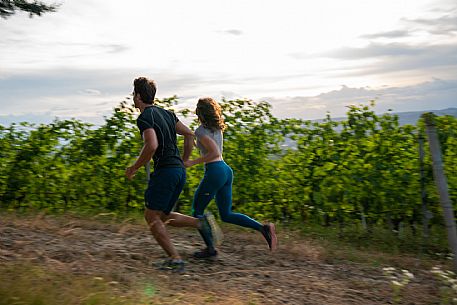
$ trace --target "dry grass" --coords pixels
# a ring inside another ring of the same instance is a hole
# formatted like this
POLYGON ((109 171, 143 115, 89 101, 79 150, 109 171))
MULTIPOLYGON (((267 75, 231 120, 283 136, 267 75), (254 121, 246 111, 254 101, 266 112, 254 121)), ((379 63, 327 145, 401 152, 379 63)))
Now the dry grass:
POLYGON ((79 304, 111 304, 115 305, 120 304, 136 304, 138 300, 135 292, 130 291, 124 287, 120 287, 119 283, 110 279, 100 277, 88 276, 80 276, 64 272, 58 272, 51 270, 29 263, 21 264, 14 263, 0 266, 0 305, 27 304, 64 304, 68 305, 79 304))
POLYGON ((278 304, 286 302, 290 304, 385 304, 390 301, 392 293, 388 282, 382 275, 382 267, 391 266, 408 269, 418 276, 402 293, 406 304, 434 304, 439 302, 438 287, 429 273, 431 266, 439 264, 447 269, 446 262, 403 254, 387 253, 373 249, 361 249, 333 239, 313 238, 279 227, 280 250, 271 256, 265 249, 266 245, 259 233, 230 225, 223 225, 226 236, 219 259, 213 264, 192 261, 188 256, 197 246, 192 240, 199 240, 196 233, 171 230, 174 240, 188 260, 186 275, 175 275, 155 269, 151 264, 163 255, 148 233, 141 217, 120 218, 113 214, 98 214, 90 216, 31 214, 21 216, 0 213, 0 304, 50 304, 136 304, 228 304, 235 305, 278 304))
POLYGON ((138 305, 163 304, 229 304, 234 305, 259 304, 255 294, 244 296, 242 301, 233 291, 233 295, 221 295, 197 289, 191 292, 187 291, 174 291, 172 285, 167 289, 158 287, 153 283, 142 280, 125 285, 106 277, 84 276, 76 275, 69 272, 57 272, 32 264, 9 264, 0 266, 0 305, 17 305, 21 304, 40 305, 97 305, 101 304, 120 305, 134 304, 138 305))

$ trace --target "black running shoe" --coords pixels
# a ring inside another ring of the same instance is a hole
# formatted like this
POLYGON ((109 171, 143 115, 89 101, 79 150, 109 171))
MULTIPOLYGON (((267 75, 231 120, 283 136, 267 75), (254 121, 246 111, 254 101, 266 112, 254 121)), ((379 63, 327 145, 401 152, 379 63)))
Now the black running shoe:
POLYGON ((218 254, 217 250, 213 249, 211 250, 208 248, 206 248, 204 249, 196 252, 192 255, 196 258, 201 259, 211 258, 217 256, 218 254))
POLYGON ((275 251, 277 247, 277 239, 275 231, 275 225, 272 223, 268 224, 264 224, 262 229, 261 232, 267 242, 270 249, 270 251, 275 251))
POLYGON ((164 270, 170 271, 176 273, 183 273, 185 269, 185 262, 181 259, 166 259, 159 267, 159 269, 164 270))

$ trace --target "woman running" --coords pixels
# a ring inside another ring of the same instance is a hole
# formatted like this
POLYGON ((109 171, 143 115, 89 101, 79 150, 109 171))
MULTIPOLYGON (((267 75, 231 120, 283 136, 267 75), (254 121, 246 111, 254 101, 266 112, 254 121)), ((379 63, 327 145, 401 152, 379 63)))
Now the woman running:
MULTIPOLYGON (((275 250, 277 246, 277 239, 275 231, 275 227, 273 223, 263 224, 243 214, 232 212, 232 193, 233 171, 223 160, 222 156, 223 146, 223 132, 226 126, 222 117, 222 113, 220 105, 213 98, 200 98, 197 104, 196 112, 200 125, 195 131, 195 135, 197 139, 196 144, 202 156, 194 160, 190 160, 183 162, 187 168, 197 164, 204 163, 205 173, 194 195, 192 207, 192 213, 194 217, 203 217, 204 212, 211 200, 215 197, 216 202, 222 221, 245 227, 254 229, 262 233, 271 251, 275 250)), ((193 254, 197 258, 209 258, 217 255, 213 240, 202 236, 207 247, 193 254)))

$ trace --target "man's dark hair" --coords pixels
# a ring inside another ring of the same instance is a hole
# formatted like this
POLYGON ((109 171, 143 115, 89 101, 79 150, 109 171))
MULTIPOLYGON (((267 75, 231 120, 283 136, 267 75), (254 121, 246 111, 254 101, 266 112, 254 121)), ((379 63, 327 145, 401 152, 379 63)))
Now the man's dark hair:
POLYGON ((153 104, 155 96, 157 89, 155 82, 152 80, 150 80, 145 77, 139 77, 134 80, 134 94, 138 93, 140 96, 143 102, 147 104, 153 104))

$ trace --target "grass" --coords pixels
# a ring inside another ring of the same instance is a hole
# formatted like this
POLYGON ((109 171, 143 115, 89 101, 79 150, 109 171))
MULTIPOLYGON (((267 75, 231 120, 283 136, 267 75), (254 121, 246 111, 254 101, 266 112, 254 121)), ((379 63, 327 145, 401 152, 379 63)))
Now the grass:
MULTIPOLYGON (((28 259, 17 261, 0 260, 0 305, 103 305, 107 304, 115 305, 191 304, 230 304, 235 305, 256 304, 257 297, 253 295, 248 296, 248 300, 241 299, 236 295, 219 295, 210 293, 202 289, 192 289, 192 291, 175 291, 173 286, 164 285, 167 281, 156 274, 144 275, 127 279, 123 277, 118 283, 119 273, 102 270, 87 269, 90 274, 82 275, 69 269, 60 268, 58 264, 53 266, 51 259, 44 264, 38 260, 33 262, 28 259)), ((53 211, 8 212, 0 210, 0 225, 2 219, 8 219, 19 226, 24 225, 40 228, 49 228, 49 219, 55 219, 59 223, 77 223, 88 229, 113 229, 117 232, 126 226, 142 226, 146 229, 142 213, 120 214, 103 211, 62 213, 53 211)))
MULTIPOLYGON (((358 225, 346 225, 342 231, 338 229, 338 224, 326 227, 318 224, 308 223, 289 223, 286 225, 277 224, 279 232, 286 233, 286 238, 294 238, 300 236, 320 244, 328 249, 346 249, 352 252, 366 251, 375 252, 379 252, 391 255, 407 255, 420 256, 421 258, 444 259, 450 254, 447 242, 447 234, 444 227, 440 227, 436 225, 432 228, 428 242, 425 245, 420 227, 415 235, 409 227, 404 228, 401 233, 397 234, 381 226, 373 226, 370 232, 365 231, 358 225)), ((45 210, 32 210, 28 209, 21 212, 12 213, 17 217, 21 217, 30 218, 51 215, 57 217, 65 215, 83 220, 91 219, 101 223, 112 224, 122 224, 145 225, 142 211, 131 211, 117 212, 102 210, 90 209, 92 210, 85 209, 62 212, 45 210)), ((220 222, 222 228, 227 227, 234 230, 251 231, 232 225, 220 222)), ((0 215, 6 211, 0 211, 0 215)), ((9 211, 5 213, 12 215, 9 211)))
POLYGON ((21 304, 40 305, 48 305, 61 304, 69 305, 76 304, 87 305, 110 304, 114 305, 129 304, 141 304, 141 297, 146 295, 140 291, 134 291, 121 287, 119 283, 111 280, 100 277, 76 275, 53 271, 31 264, 12 264, 4 266, 0 266, 0 305, 17 305, 21 304))
MULTIPOLYGON (((425 249, 420 235, 416 236, 406 228, 398 235, 381 227, 373 227, 369 234, 356 226, 347 226, 342 233, 335 227, 326 227, 310 224, 292 225, 284 226, 278 225, 281 247, 288 247, 298 255, 315 258, 331 263, 356 263, 380 269, 386 265, 411 270, 428 270, 438 264, 450 270, 452 262, 445 257, 448 252, 446 234, 444 230, 437 227, 431 232, 430 246, 425 249)), ((165 304, 160 301, 172 299, 172 304, 223 304, 217 295, 206 294, 202 291, 187 291, 185 295, 178 294, 171 297, 152 282, 141 282, 119 283, 105 274, 103 278, 94 273, 90 276, 74 274, 70 271, 62 272, 36 265, 3 261, 0 265, 0 305, 29 304, 37 305, 72 304, 94 305, 103 304, 165 304)), ((41 217, 66 217, 92 221, 90 226, 103 227, 110 225, 145 225, 141 213, 119 214, 102 211, 79 213, 67 213, 63 215, 40 211, 11 215, 0 211, 0 220, 3 216, 39 222, 41 217)), ((232 225, 222 224, 223 229, 234 231, 245 231, 247 235, 255 236, 256 232, 232 225)), ((245 300, 233 299, 231 304, 256 304, 255 297, 250 300, 245 300)))
POLYGON ((234 305, 251 304, 258 304, 253 296, 248 296, 248 300, 242 300, 237 297, 218 296, 206 291, 175 291, 172 286, 169 290, 162 290, 149 280, 139 280, 135 282, 121 284, 111 279, 96 276, 78 275, 53 271, 37 265, 16 263, 0 266, 0 305, 144 305, 167 304, 230 304, 234 305))
POLYGON ((416 258, 421 260, 420 264, 424 267, 429 268, 438 261, 442 264, 450 266, 451 262, 448 258, 449 254, 449 249, 447 243, 447 238, 445 230, 436 226, 431 233, 427 244, 424 244, 421 232, 414 234, 411 229, 405 228, 399 235, 387 229, 379 226, 375 226, 368 232, 355 225, 347 225, 342 232, 335 226, 325 227, 313 224, 306 224, 304 225, 293 225, 283 228, 284 232, 289 232, 293 235, 297 234, 302 237, 323 248, 325 252, 326 259, 332 261, 350 261, 358 263, 366 263, 378 267, 386 265, 390 265, 395 266, 405 262, 403 261, 405 257, 416 258))

